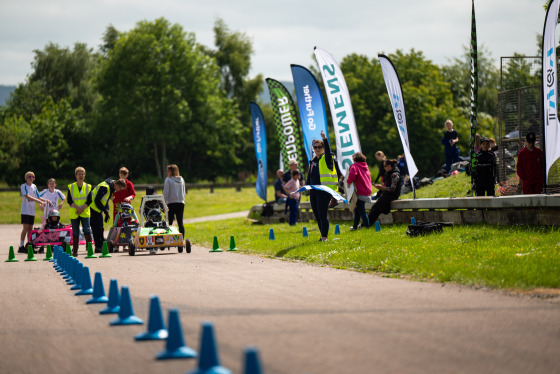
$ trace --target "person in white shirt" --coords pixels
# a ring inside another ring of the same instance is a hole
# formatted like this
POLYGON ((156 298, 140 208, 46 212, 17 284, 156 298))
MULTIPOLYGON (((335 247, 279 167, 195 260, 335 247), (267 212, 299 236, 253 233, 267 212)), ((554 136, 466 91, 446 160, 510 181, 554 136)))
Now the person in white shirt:
POLYGON ((35 179, 35 174, 30 171, 25 174, 26 183, 22 184, 20 188, 20 195, 22 196, 21 213, 21 223, 23 227, 20 237, 20 243, 18 251, 20 253, 27 253, 27 250, 24 246, 25 237, 27 236, 30 242, 30 233, 33 228, 35 213, 35 202, 37 202, 42 209, 46 204, 50 204, 50 202, 40 197, 36 185, 33 183, 35 179))
POLYGON ((51 204, 45 206, 43 210, 43 215, 42 220, 44 226, 45 224, 50 212, 54 210, 60 211, 66 198, 66 196, 57 188, 56 181, 53 177, 48 180, 48 188, 40 192, 40 197, 47 200, 51 202, 51 204))

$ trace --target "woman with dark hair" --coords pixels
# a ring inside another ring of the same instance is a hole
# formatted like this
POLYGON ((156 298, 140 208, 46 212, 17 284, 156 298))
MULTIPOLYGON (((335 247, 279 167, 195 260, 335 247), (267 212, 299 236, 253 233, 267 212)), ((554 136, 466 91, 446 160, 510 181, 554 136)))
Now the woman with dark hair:
POLYGON ((369 219, 369 224, 372 225, 377 219, 380 214, 388 214, 390 211, 390 205, 392 201, 398 199, 401 191, 400 174, 399 170, 396 166, 398 160, 392 159, 390 160, 385 160, 383 164, 384 171, 385 173, 384 184, 374 184, 373 186, 378 189, 381 196, 378 197, 375 203, 372 207, 368 217, 369 219))
POLYGON ((163 191, 164 199, 168 207, 169 218, 168 216, 169 225, 173 225, 174 218, 176 218, 180 233, 185 237, 185 232, 183 222, 183 217, 184 211, 186 190, 185 189, 185 183, 183 179, 180 175, 178 165, 172 164, 167 166, 167 177, 165 180, 163 191))
MULTIPOLYGON (((310 166, 306 183, 308 185, 324 185, 338 192, 338 178, 334 164, 333 158, 331 154, 329 144, 324 131, 321 131, 322 140, 314 140, 313 143, 314 158, 310 161, 310 166)), ((329 193, 325 191, 310 189, 310 201, 313 213, 317 222, 321 235, 320 241, 324 242, 328 241, 329 224, 328 215, 328 210, 331 197, 329 193)))

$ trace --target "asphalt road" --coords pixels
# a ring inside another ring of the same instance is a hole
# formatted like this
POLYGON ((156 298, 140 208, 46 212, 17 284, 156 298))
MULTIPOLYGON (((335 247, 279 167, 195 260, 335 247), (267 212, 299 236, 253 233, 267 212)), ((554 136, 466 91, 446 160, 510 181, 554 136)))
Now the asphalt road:
MULTIPOLYGON (((236 373, 242 373, 243 349, 250 344, 259 347, 263 368, 267 374, 288 373, 560 373, 560 297, 546 299, 510 295, 464 287, 409 281, 228 252, 210 254, 208 249, 194 246, 191 254, 167 251, 154 255, 139 253, 133 257, 121 252, 108 259, 84 259, 85 249, 81 247, 79 259, 90 268, 91 275, 98 271, 102 273, 107 293, 111 277, 117 279, 120 286, 129 285, 135 314, 147 322, 150 294, 159 295, 166 322, 168 309, 179 308, 183 334, 188 346, 198 351, 202 321, 213 321, 221 364, 236 373)), ((77 296, 41 254, 38 262, 24 262, 26 255, 17 255, 19 263, 7 263, 9 246, 17 244, 21 227, 17 225, 1 225, 0 233, 0 373, 183 373, 196 368, 197 360, 157 361, 154 356, 166 346, 164 342, 135 342, 133 336, 146 330, 146 326, 108 326, 114 315, 98 315, 102 305, 86 305, 87 296, 77 296)))

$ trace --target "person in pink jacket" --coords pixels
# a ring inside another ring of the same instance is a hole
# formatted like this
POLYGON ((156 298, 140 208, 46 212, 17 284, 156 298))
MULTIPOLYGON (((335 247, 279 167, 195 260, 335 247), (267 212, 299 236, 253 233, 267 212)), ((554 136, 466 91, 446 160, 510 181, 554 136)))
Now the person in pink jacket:
POLYGON ((354 183, 355 187, 355 192, 357 195, 357 202, 354 211, 354 223, 350 230, 357 230, 360 219, 362 220, 362 227, 369 228, 370 226, 369 220, 366 213, 365 204, 367 202, 371 202, 372 186, 371 177, 368 166, 366 162, 366 156, 360 152, 356 152, 352 157, 354 162, 350 167, 347 182, 348 185, 354 183))

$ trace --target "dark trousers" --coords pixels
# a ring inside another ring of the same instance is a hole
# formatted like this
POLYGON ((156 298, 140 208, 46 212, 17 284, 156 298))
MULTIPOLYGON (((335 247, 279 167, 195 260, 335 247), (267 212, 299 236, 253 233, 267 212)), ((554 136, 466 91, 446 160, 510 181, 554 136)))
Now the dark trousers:
POLYGON ((485 185, 477 186, 475 188, 475 192, 476 196, 495 196, 495 189, 494 184, 489 184, 485 185))
POLYGON ((103 218, 103 214, 94 210, 95 209, 90 209, 91 214, 90 219, 91 231, 92 231, 95 247, 96 248, 102 248, 104 240, 103 218))
POLYGON ((289 198, 286 203, 289 208, 289 224, 292 225, 296 225, 298 214, 298 203, 299 203, 298 199, 289 198))
POLYGON ((394 199, 390 194, 386 193, 382 193, 380 197, 376 201, 372 207, 368 216, 370 225, 374 224, 380 214, 388 214, 390 211, 390 204, 394 199))
POLYGON ((364 201, 358 199, 356 203, 356 206, 354 210, 354 223, 353 225, 354 229, 357 229, 360 219, 361 218, 363 224, 362 226, 366 228, 370 227, 369 220, 369 219, 366 213, 365 205, 364 201))
POLYGON ((185 236, 185 231, 183 223, 183 219, 184 209, 185 204, 183 203, 169 203, 168 206, 169 220, 168 218, 169 224, 170 225, 172 225, 175 218, 177 221, 179 230, 182 235, 183 233, 183 239, 185 236))
POLYGON ((450 171, 452 164, 460 161, 459 156, 458 148, 454 147, 452 148, 447 148, 445 149, 446 167, 446 171, 448 175, 450 171))
POLYGON ((331 195, 327 192, 316 190, 310 190, 310 201, 313 213, 317 222, 322 237, 328 237, 329 228, 328 211, 328 207, 331 199, 331 195))

